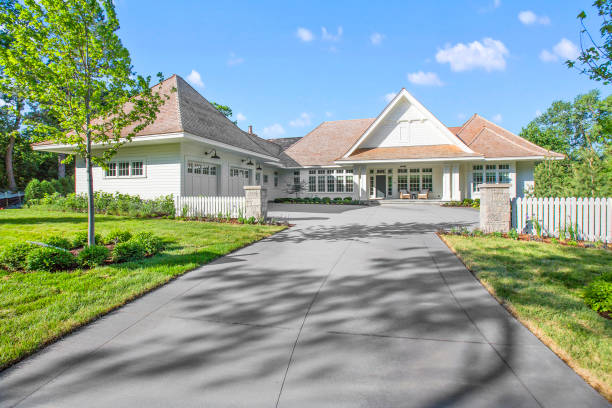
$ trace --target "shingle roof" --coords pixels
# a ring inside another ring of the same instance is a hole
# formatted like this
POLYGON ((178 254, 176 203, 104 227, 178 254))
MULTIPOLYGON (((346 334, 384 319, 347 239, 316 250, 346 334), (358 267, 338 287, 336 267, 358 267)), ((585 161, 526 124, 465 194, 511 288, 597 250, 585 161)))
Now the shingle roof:
POLYGON ((305 136, 285 150, 285 153, 299 164, 303 166, 330 165, 338 158, 342 156, 358 139, 376 118, 370 118, 368 119, 360 119, 323 122, 305 136))
POLYGON ((418 159, 450 158, 483 157, 479 154, 465 152, 456 145, 424 145, 420 146, 383 147, 367 148, 357 148, 347 159, 340 159, 337 161, 370 160, 418 159))
POLYGON ((453 131, 455 128, 449 128, 467 145, 476 152, 483 154, 486 158, 511 157, 548 156, 562 158, 562 154, 550 151, 538 146, 490 121, 476 114, 474 114, 459 130, 453 131))
MULTIPOLYGON (((262 139, 261 143, 239 128, 219 111, 183 79, 177 75, 173 76, 152 87, 153 92, 159 92, 170 97, 164 101, 154 122, 136 134, 136 138, 140 136, 185 132, 197 136, 268 156, 277 157, 279 152, 277 146, 262 139)), ((126 135, 132 130, 128 127, 122 130, 122 136, 126 135)), ((51 144, 53 142, 41 142, 36 145, 51 144)))
POLYGON ((284 138, 265 139, 268 140, 266 141, 279 145, 284 151, 303 137, 286 137, 284 138))

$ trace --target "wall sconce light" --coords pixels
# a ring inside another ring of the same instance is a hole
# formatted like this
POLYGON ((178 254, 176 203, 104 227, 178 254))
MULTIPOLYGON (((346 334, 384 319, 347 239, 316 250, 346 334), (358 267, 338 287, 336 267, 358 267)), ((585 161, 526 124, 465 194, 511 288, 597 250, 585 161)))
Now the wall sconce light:
POLYGON ((251 159, 241 159, 242 164, 243 163, 247 161, 247 160, 249 161, 245 164, 249 166, 250 166, 254 164, 251 160, 251 159))
POLYGON ((261 171, 262 169, 260 165, 258 164, 257 168, 256 169, 256 170, 261 171))
POLYGON ((208 152, 204 152, 205 155, 208 155, 212 153, 211 159, 219 159, 221 158, 217 155, 216 149, 213 149, 208 152))

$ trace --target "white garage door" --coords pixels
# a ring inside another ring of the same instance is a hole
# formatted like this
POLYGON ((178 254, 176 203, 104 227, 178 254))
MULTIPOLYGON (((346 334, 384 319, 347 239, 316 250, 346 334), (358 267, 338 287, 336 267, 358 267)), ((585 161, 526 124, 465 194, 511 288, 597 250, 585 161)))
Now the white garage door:
POLYGON ((229 190, 230 196, 244 196, 244 186, 249 185, 250 174, 250 170, 246 169, 230 167, 229 190))
POLYGON ((187 163, 187 170, 185 178, 185 194, 188 196, 216 196, 218 193, 218 166, 215 165, 197 161, 189 160, 187 163))

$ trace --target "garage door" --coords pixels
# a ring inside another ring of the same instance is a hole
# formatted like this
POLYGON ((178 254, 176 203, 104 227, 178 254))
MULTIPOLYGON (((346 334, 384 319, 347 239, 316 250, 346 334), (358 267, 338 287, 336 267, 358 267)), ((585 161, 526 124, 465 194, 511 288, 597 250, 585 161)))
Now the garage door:
POLYGON ((232 167, 230 170, 229 192, 231 196, 244 196, 244 186, 249 185, 250 174, 250 170, 246 169, 232 167))
POLYGON ((218 167, 219 166, 203 162, 189 160, 187 163, 187 170, 185 178, 185 194, 188 196, 216 196, 218 193, 218 167))

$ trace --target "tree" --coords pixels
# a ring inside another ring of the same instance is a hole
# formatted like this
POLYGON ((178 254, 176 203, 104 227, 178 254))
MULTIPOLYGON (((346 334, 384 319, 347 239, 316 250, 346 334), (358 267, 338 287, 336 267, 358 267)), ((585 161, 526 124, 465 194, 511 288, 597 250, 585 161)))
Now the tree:
POLYGON ((533 194, 537 197, 562 197, 568 195, 570 190, 566 187, 569 179, 569 162, 556 160, 546 159, 535 167, 534 174, 534 181, 535 179, 533 194))
MULTIPOLYGON (((231 120, 233 113, 232 109, 228 106, 226 105, 222 105, 212 101, 212 105, 220 112, 229 119, 231 120)), ((238 121, 232 121, 236 126, 237 122, 238 121)))
POLYGON ((592 4, 597 10, 598 15, 602 18, 602 22, 599 31, 600 38, 596 40, 586 27, 585 22, 587 15, 585 11, 581 11, 577 17, 580 21, 582 28, 580 32, 580 42, 581 52, 576 61, 570 60, 566 61, 567 66, 571 68, 576 66, 576 62, 581 65, 580 72, 589 75, 590 78, 597 81, 602 81, 605 85, 609 84, 612 79, 612 68, 611 64, 612 48, 612 1, 608 0, 597 0, 592 4))
POLYGON ((286 188, 283 191, 290 195, 295 194, 297 198, 301 192, 305 192, 308 191, 308 182, 304 180, 303 180, 298 184, 294 183, 290 183, 286 184, 286 188))
POLYGON ((72 129, 68 131, 59 131, 55 128, 40 123, 32 124, 37 132, 53 142, 72 145, 76 154, 85 159, 88 191, 88 245, 95 245, 94 204, 92 167, 94 163, 104 167, 122 144, 127 142, 153 121, 164 99, 159 93, 151 90, 150 77, 144 78, 133 72, 129 53, 115 32, 120 28, 112 0, 23 0, 14 4, 15 13, 0 10, 0 23, 11 36, 11 45, 0 50, 0 64, 4 71, 3 84, 14 84, 25 91, 27 98, 39 104, 58 120, 61 129, 72 129), (92 150, 92 143, 103 145, 105 149, 95 155, 92 150))

